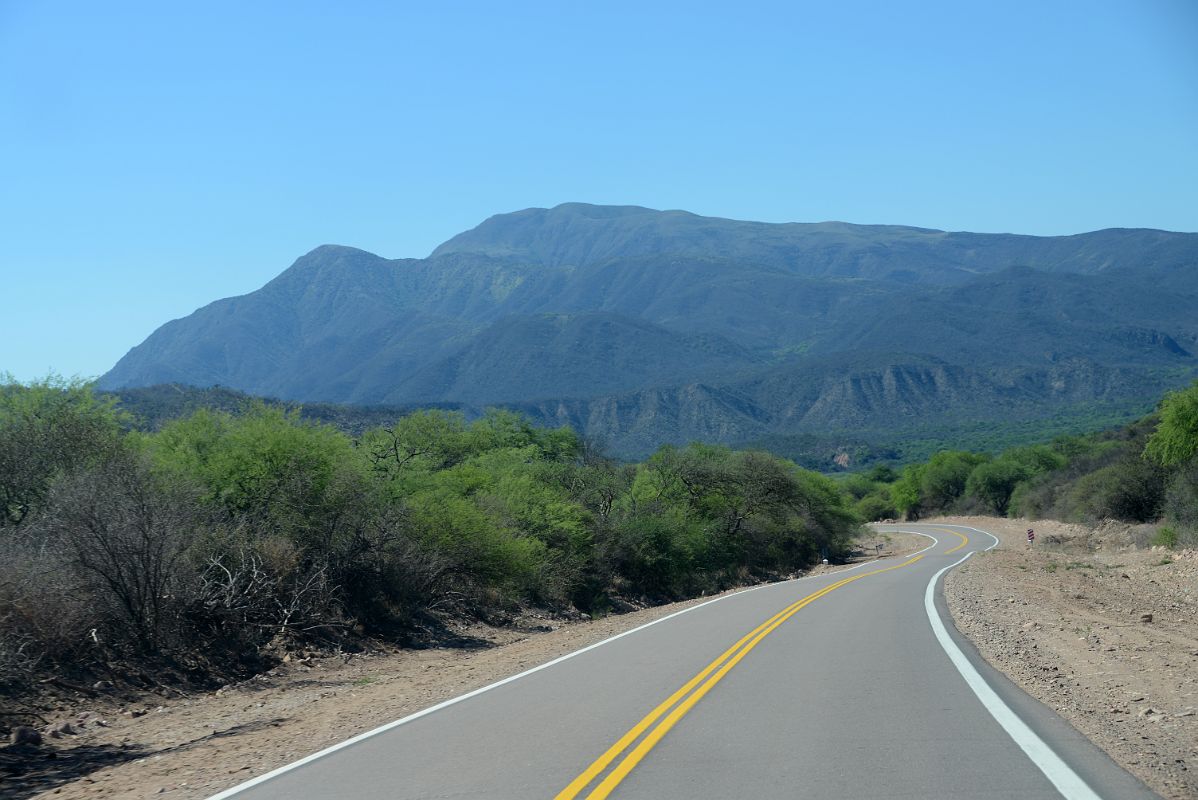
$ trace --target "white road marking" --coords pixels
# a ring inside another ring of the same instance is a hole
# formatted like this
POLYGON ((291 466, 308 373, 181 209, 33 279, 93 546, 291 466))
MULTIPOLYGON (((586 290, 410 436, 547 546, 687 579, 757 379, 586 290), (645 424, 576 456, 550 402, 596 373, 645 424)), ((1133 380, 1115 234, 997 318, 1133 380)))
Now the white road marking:
POLYGON ((962 563, 973 554, 969 553, 936 573, 927 584, 924 600, 926 613, 937 640, 968 685, 985 708, 1066 800, 1102 800, 1099 796, 1029 727, 1005 703, 979 673, 949 635, 935 607, 934 594, 936 583, 945 572, 962 563))
POLYGON ((935 537, 922 532, 909 530, 896 529, 894 532, 899 533, 907 533, 922 536, 931 539, 933 544, 905 557, 910 558, 923 553, 935 547, 940 542, 935 537))
POLYGON ((714 603, 761 589, 832 575, 837 575, 874 564, 883 559, 874 559, 843 570, 773 583, 762 584, 718 597, 678 611, 559 657, 537 666, 458 696, 358 735, 211 796, 206 800, 224 800, 280 775, 364 740, 411 722, 445 708, 553 666, 592 650, 655 625, 714 603))

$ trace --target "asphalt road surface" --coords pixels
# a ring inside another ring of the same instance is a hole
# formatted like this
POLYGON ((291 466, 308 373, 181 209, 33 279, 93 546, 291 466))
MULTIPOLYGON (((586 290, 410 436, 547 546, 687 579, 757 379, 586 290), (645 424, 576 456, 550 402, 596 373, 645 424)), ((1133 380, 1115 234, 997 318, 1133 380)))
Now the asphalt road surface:
POLYGON ((837 573, 764 586, 719 598, 374 731, 216 796, 247 800, 321 798, 558 798, 640 798, 690 800, 701 798, 918 798, 924 800, 975 798, 1114 800, 1157 797, 1053 713, 990 668, 955 630, 941 599, 940 580, 948 567, 997 543, 988 533, 958 526, 903 525, 928 536, 929 549, 913 556, 884 559, 837 573))

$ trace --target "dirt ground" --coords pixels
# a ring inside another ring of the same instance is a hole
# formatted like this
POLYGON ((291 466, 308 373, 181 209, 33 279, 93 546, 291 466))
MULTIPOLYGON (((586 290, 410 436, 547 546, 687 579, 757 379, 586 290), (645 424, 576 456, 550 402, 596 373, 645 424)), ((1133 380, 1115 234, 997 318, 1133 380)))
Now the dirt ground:
POLYGON ((1149 546, 1153 527, 1106 523, 1096 528, 1052 522, 973 518, 939 519, 979 527, 1001 537, 1001 548, 972 558, 947 576, 946 597, 958 629, 974 643, 985 658, 1033 696, 1054 709, 1122 765, 1166 799, 1198 798, 1198 551, 1170 551, 1149 546), (1026 529, 1036 530, 1035 545, 1027 547, 1026 529))
MULTIPOLYGON (((46 737, 43 747, 0 747, 0 798, 141 798, 162 796, 184 800, 204 798, 348 738, 710 598, 706 597, 590 621, 569 622, 533 615, 508 628, 471 627, 457 631, 464 639, 474 639, 478 647, 380 651, 361 655, 297 654, 288 662, 253 679, 206 694, 167 698, 148 694, 133 702, 81 697, 63 704, 40 729, 46 737), (24 773, 19 775, 5 774, 5 759, 24 773)), ((885 541, 881 556, 921 550, 927 542, 919 537, 896 535, 885 541)), ((812 574, 841 568, 817 567, 812 574)))

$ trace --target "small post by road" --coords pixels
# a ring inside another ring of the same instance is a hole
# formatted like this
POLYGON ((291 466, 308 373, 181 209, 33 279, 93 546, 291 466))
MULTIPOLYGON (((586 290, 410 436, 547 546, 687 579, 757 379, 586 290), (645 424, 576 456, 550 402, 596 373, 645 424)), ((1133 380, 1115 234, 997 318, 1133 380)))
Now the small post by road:
POLYGON ((1033 529, 1027 529, 1027 538, 1028 546, 1030 547, 1034 545, 1035 533, 1033 529))

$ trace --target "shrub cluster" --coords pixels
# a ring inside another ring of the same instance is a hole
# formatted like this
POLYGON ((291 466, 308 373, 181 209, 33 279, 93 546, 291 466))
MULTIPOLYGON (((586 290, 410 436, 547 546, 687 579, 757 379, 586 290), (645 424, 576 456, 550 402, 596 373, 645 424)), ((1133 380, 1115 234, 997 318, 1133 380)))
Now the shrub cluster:
POLYGON ((1164 521, 1168 526, 1162 541, 1174 546, 1198 546, 1198 382, 1189 388, 1166 395, 1158 412, 1121 429, 1077 437, 1059 437, 1046 445, 1014 447, 995 456, 961 451, 939 451, 927 462, 909 465, 899 473, 881 469, 848 478, 842 483, 855 499, 855 509, 863 519, 872 520, 901 516, 912 519, 935 513, 982 513, 1091 522, 1110 518, 1134 523, 1164 521))
POLYGON ((98 400, 88 386, 56 379, 24 386, 9 380, 0 390, 0 692, 16 693, 38 672, 85 673, 118 663, 125 672, 174 670, 198 675, 252 669, 274 648, 298 639, 338 643, 357 633, 401 641, 427 634, 448 617, 499 618, 524 604, 602 614, 625 597, 660 602, 798 569, 821 557, 843 557, 859 527, 849 500, 831 480, 765 453, 699 445, 663 448, 642 464, 621 464, 606 458, 568 429, 542 430, 510 411, 492 411, 472 423, 449 411, 420 411, 353 437, 326 425, 302 421, 296 412, 259 404, 238 415, 201 409, 154 432, 136 432, 111 401, 98 400))

